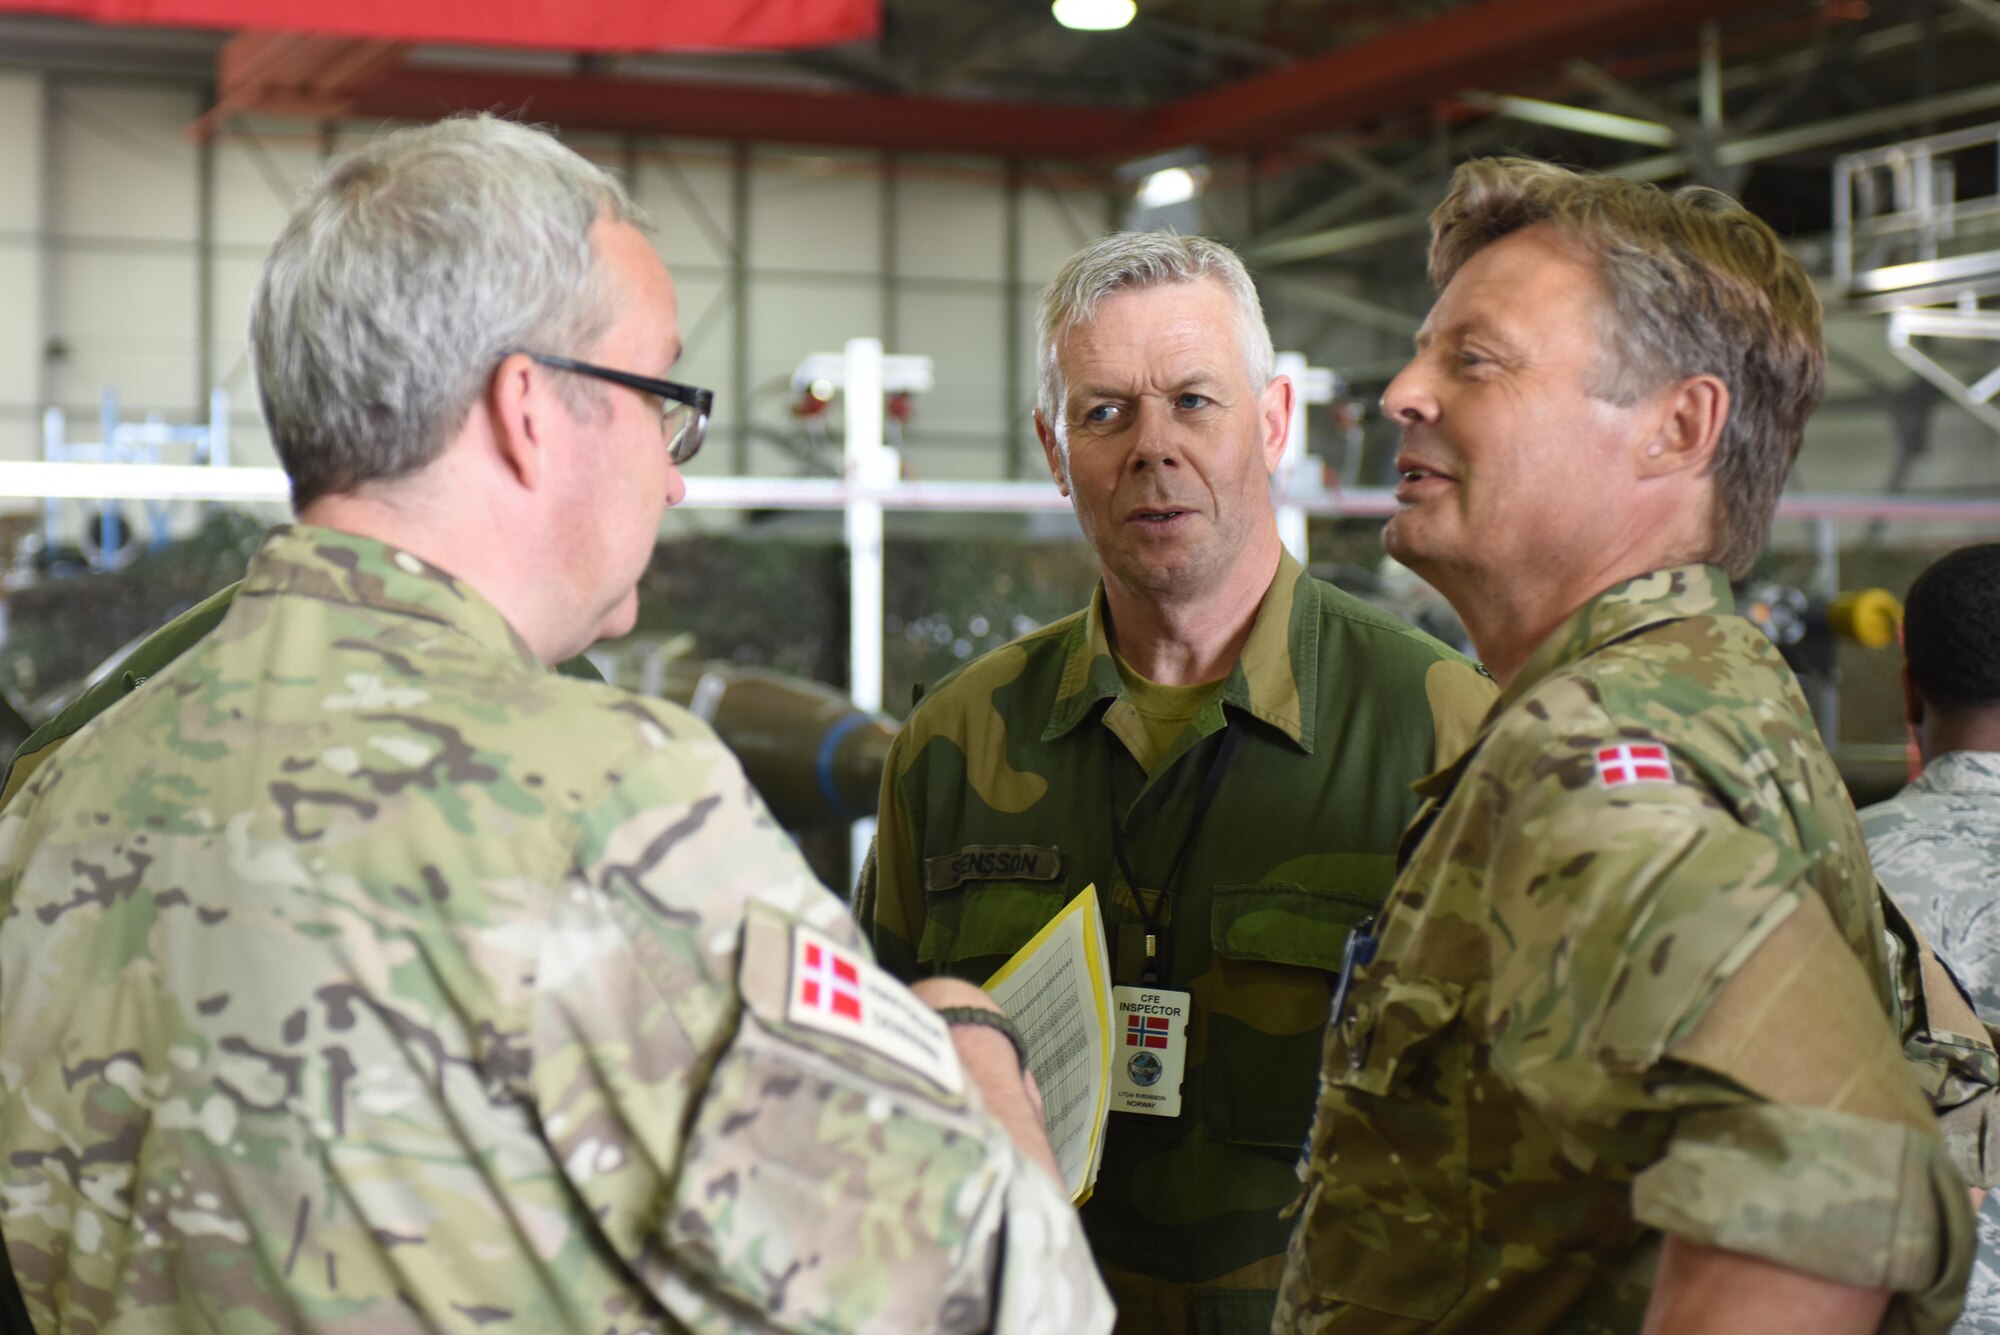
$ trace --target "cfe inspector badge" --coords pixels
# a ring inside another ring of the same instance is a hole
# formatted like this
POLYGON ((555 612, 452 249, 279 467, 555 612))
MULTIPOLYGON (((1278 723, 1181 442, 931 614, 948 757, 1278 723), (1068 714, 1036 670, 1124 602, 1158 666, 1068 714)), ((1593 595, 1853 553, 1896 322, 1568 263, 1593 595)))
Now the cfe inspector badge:
POLYGON ((1165 1117, 1177 1116, 1180 1112, 1191 1003, 1190 993, 1181 990, 1121 985, 1113 988, 1113 1044, 1111 1110, 1165 1117))

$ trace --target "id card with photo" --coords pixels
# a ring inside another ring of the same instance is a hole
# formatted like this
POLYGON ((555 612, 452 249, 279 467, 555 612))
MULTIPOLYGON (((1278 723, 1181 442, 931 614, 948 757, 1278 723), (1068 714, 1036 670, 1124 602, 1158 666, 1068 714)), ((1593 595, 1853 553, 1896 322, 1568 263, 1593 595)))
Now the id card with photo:
POLYGON ((1192 995, 1187 991, 1141 986, 1113 987, 1113 1040, 1111 1111, 1170 1117, 1180 1114, 1192 995))

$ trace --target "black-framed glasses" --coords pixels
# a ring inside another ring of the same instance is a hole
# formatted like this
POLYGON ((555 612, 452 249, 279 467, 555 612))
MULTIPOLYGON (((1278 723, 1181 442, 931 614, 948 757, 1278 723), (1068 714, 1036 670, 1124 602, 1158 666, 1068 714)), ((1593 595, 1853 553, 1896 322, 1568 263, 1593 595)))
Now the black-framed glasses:
POLYGON ((677 466, 685 465, 694 458, 704 440, 714 401, 713 391, 557 356, 528 353, 531 359, 546 366, 596 378, 656 396, 661 402, 661 429, 671 461, 677 466))

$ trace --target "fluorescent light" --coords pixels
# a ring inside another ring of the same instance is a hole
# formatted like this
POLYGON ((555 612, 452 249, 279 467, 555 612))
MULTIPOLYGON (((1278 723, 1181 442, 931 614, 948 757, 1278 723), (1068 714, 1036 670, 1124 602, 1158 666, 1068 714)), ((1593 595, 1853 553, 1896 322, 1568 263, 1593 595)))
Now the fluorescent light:
POLYGON ((1142 183, 1137 194, 1137 203, 1143 208, 1159 208, 1192 200, 1201 192, 1202 180, 1195 172, 1185 167, 1169 167, 1151 173, 1142 183))
POLYGON ((1135 0, 1053 0, 1052 12, 1057 21, 1065 27, 1078 30, 1097 31, 1120 29, 1131 23, 1136 13, 1135 0))

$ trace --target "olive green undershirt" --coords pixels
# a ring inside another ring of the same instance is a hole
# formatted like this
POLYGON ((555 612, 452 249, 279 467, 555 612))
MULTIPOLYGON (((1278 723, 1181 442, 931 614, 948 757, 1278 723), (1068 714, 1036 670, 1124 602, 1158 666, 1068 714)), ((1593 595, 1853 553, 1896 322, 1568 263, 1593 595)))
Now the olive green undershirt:
POLYGON ((1220 694, 1227 677, 1192 685, 1166 685, 1151 681, 1130 666, 1114 650, 1113 657, 1128 700, 1137 714, 1138 727, 1112 727, 1150 778, 1186 727, 1220 694))

